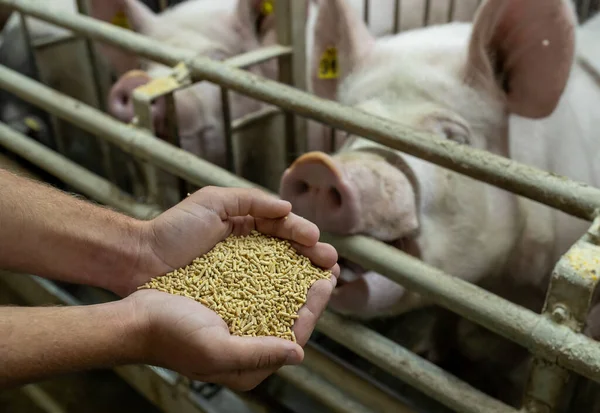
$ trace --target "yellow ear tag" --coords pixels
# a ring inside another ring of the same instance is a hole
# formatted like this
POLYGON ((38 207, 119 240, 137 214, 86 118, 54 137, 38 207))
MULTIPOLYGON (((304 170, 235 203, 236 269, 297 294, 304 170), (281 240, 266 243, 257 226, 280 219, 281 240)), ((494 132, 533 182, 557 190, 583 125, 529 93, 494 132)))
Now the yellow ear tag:
POLYGON ((120 27, 124 29, 130 30, 132 28, 130 28, 126 14, 121 10, 116 14, 115 15, 111 21, 111 24, 120 27))
POLYGON ((273 0, 266 0, 262 2, 261 11, 261 13, 265 16, 267 16, 273 13, 274 9, 274 4, 273 0))
POLYGON ((24 120, 25 125, 32 130, 36 132, 39 132, 41 129, 41 127, 37 120, 31 117, 26 117, 24 120))
POLYGON ((337 56, 337 49, 334 47, 330 47, 326 49, 321 57, 319 65, 319 71, 318 75, 319 79, 337 79, 339 75, 339 72, 337 56))

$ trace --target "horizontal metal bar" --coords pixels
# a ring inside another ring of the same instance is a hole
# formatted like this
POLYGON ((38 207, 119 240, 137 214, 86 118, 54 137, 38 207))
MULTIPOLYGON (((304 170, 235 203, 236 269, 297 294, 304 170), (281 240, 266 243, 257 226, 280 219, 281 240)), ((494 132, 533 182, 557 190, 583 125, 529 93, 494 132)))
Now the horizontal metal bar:
POLYGON ((65 33, 59 35, 46 37, 39 39, 33 39, 32 43, 32 47, 37 50, 43 50, 43 49, 68 43, 77 40, 81 38, 70 33, 65 33))
POLYGON ((133 32, 81 15, 54 14, 47 6, 41 6, 37 0, 0 0, 0 5, 6 5, 45 21, 62 26, 88 37, 120 47, 149 59, 170 65, 183 61, 190 67, 195 79, 206 80, 312 119, 366 138, 452 170, 555 208, 574 216, 589 220, 593 219, 600 205, 600 189, 537 169, 488 152, 438 138, 432 134, 414 130, 408 127, 326 99, 322 99, 287 85, 267 79, 197 54, 192 51, 167 45, 133 32))
POLYGON ((478 413, 482 412, 491 413, 509 412, 516 413, 517 411, 501 402, 490 397, 429 362, 366 327, 331 313, 327 312, 318 320, 318 328, 323 331, 327 331, 328 336, 384 370, 447 406, 461 413, 478 413))
MULTIPOLYGON (((222 186, 239 186, 241 178, 218 167, 213 164, 174 146, 160 139, 141 129, 132 127, 115 119, 96 109, 58 92, 47 86, 0 65, 0 87, 64 120, 68 121, 88 132, 98 135, 138 158, 148 161, 179 177, 183 178, 196 185, 201 186, 211 185, 218 181, 222 186)), ((243 186, 259 187, 244 180, 243 186)))
MULTIPOLYGON (((321 241, 333 244, 340 255, 351 259, 358 264, 381 273, 410 290, 426 295, 438 304, 527 348, 535 355, 555 361, 557 365, 573 370, 600 383, 600 343, 595 341, 564 326, 556 325, 550 320, 463 280, 450 276, 442 271, 427 264, 386 244, 361 236, 341 237, 323 232, 321 241)), ((345 340, 343 343, 350 348, 350 344, 345 340)))
POLYGON ((38 166, 69 185, 75 187, 85 195, 105 204, 109 204, 136 218, 147 219, 157 216, 161 211, 156 207, 138 203, 130 196, 108 181, 100 177, 62 155, 57 153, 37 142, 14 130, 4 123, 0 122, 0 145, 38 166))
POLYGON ((293 49, 290 46, 272 45, 238 55, 224 61, 225 64, 239 68, 245 68, 275 58, 291 54, 293 49))
POLYGON ((321 376, 326 380, 339 388, 363 405, 369 407, 378 412, 411 413, 415 413, 415 411, 399 400, 393 397, 356 373, 359 369, 353 368, 349 369, 347 363, 342 364, 339 359, 335 360, 335 356, 327 355, 315 348, 315 345, 310 342, 304 349, 305 355, 303 365, 313 372, 321 376))
POLYGON ((29 384, 21 387, 20 391, 24 393, 39 409, 46 413, 67 413, 46 391, 37 384, 29 384))
MULTIPOLYGON (((600 381, 600 344, 567 329, 554 326, 538 315, 458 278, 451 277, 443 272, 397 250, 381 242, 361 236, 340 237, 322 232, 322 238, 335 246, 341 256, 349 258, 366 268, 374 270, 414 291, 425 294, 447 308, 512 340, 532 349, 537 348, 558 358, 557 364, 576 371, 589 378, 600 381), (570 346, 555 346, 557 337, 570 346), (470 300, 463 300, 467 294, 470 300)), ((0 65, 0 86, 23 99, 38 105, 57 116, 70 121, 88 132, 100 134, 126 152, 160 166, 166 170, 199 186, 214 185, 229 187, 260 187, 161 140, 145 132, 128 126, 94 109, 0 65)), ((388 360, 380 367, 387 366, 388 360)), ((325 331, 328 336, 331 331, 325 331)))
POLYGON ((339 389, 334 387, 324 379, 307 368, 302 366, 284 366, 278 370, 277 374, 290 383, 304 392, 310 395, 323 404, 333 413, 374 413, 375 411, 355 401, 350 396, 339 389))
POLYGON ((263 108, 242 117, 236 119, 232 121, 232 132, 235 132, 253 124, 261 120, 272 116, 277 113, 281 113, 281 110, 273 106, 268 106, 263 108))

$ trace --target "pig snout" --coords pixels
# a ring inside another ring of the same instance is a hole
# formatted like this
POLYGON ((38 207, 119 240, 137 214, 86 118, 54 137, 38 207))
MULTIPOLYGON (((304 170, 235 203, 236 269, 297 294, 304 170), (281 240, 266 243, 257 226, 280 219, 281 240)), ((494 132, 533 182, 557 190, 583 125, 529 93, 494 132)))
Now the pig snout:
POLYGON ((359 210, 358 192, 351 182, 344 179, 341 169, 337 167, 333 158, 321 152, 312 152, 304 155, 295 161, 283 175, 280 185, 280 194, 281 198, 290 202, 295 213, 315 223, 321 230, 343 235, 351 233, 358 222, 359 210))
MULTIPOLYGON (((128 123, 132 121, 135 115, 134 109, 133 94, 135 89, 150 82, 151 79, 149 75, 143 71, 135 70, 127 73, 120 78, 117 83, 113 86, 108 99, 108 109, 111 115, 123 122, 128 123)), ((151 105, 151 109, 153 125, 156 132, 161 132, 164 128, 166 120, 166 101, 163 96, 154 100, 151 105)))

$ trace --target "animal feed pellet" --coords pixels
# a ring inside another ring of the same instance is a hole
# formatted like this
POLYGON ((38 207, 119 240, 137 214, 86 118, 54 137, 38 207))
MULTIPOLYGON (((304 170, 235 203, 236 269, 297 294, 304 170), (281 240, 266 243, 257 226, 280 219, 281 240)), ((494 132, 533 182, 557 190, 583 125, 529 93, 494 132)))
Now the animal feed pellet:
POLYGON ((315 267, 308 258, 299 254, 287 241, 253 231, 247 236, 231 236, 219 243, 208 253, 195 259, 190 265, 152 279, 138 289, 153 289, 194 299, 217 313, 227 324, 231 334, 239 336, 274 336, 296 341, 292 328, 302 305, 306 302, 308 290, 316 280, 331 278, 331 272, 315 267))

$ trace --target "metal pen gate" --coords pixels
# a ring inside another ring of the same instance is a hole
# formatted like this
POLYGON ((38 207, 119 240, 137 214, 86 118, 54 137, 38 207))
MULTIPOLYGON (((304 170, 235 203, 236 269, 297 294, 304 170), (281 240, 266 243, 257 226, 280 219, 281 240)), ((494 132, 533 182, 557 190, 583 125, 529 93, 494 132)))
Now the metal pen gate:
MULTIPOLYGON (((244 187, 260 185, 235 175, 243 168, 235 164, 233 132, 249 125, 256 127, 258 121, 279 122, 289 139, 282 148, 281 142, 270 142, 283 156, 300 152, 308 118, 364 137, 592 222, 588 231, 556 265, 542 316, 524 309, 464 281, 456 279, 378 241, 361 236, 341 237, 323 233, 323 239, 336 247, 341 256, 373 270, 414 291, 429 295, 440 305, 528 349, 535 357, 524 399, 524 412, 555 412, 567 392, 565 381, 572 371, 595 382, 600 382, 600 345, 579 333, 597 282, 591 258, 600 256, 600 189, 588 187, 485 152, 450 144, 440 145, 399 125, 306 93, 302 21, 306 13, 299 1, 277 0, 279 45, 220 62, 197 56, 193 51, 169 47, 129 31, 106 25, 86 16, 55 14, 35 0, 0 0, 0 5, 68 29, 86 39, 86 48, 93 63, 92 40, 105 42, 173 67, 171 86, 153 95, 137 90, 136 112, 139 120, 133 129, 101 112, 101 104, 85 104, 0 65, 0 87, 116 147, 140 161, 146 185, 130 195, 110 181, 1 123, 0 145, 32 162, 88 197, 142 219, 153 217, 183 192, 173 194, 165 201, 155 173, 160 169, 195 186, 211 185, 244 187), (224 170, 155 137, 147 115, 150 102, 159 95, 172 97, 173 91, 197 81, 210 81, 223 87, 223 102, 227 102, 227 90, 244 94, 275 106, 245 119, 232 120, 226 113, 230 171, 224 170), (240 69, 271 57, 280 59, 280 82, 259 78, 240 69)), ((326 311, 317 326, 317 330, 377 366, 453 410, 461 412, 516 412, 512 409, 366 327, 326 311)), ((413 412, 406 402, 377 387, 373 382, 309 344, 303 366, 283 368, 276 374, 335 412, 413 412), (345 372, 343 379, 335 374, 345 372)), ((143 366, 116 368, 121 375, 165 411, 214 411, 213 407, 190 389, 189 383, 164 370, 143 366)), ((76 305, 82 301, 42 279, 5 274, 1 279, 33 304, 41 301, 76 305)), ((598 9, 598 2, 580 1, 577 10, 584 17, 598 9)), ((271 172, 256 178, 272 190, 271 172)), ((94 73, 98 102, 102 93, 100 74, 94 73)), ((457 2, 449 0, 447 16, 451 16, 457 2)), ((394 30, 398 29, 400 8, 396 6, 394 30)), ((368 22, 371 1, 366 0, 365 18, 368 22)), ((277 167, 285 167, 290 159, 281 159, 277 167)), ((429 21, 427 6, 424 12, 424 24, 429 21)), ((111 152, 103 150, 105 161, 111 152)))

